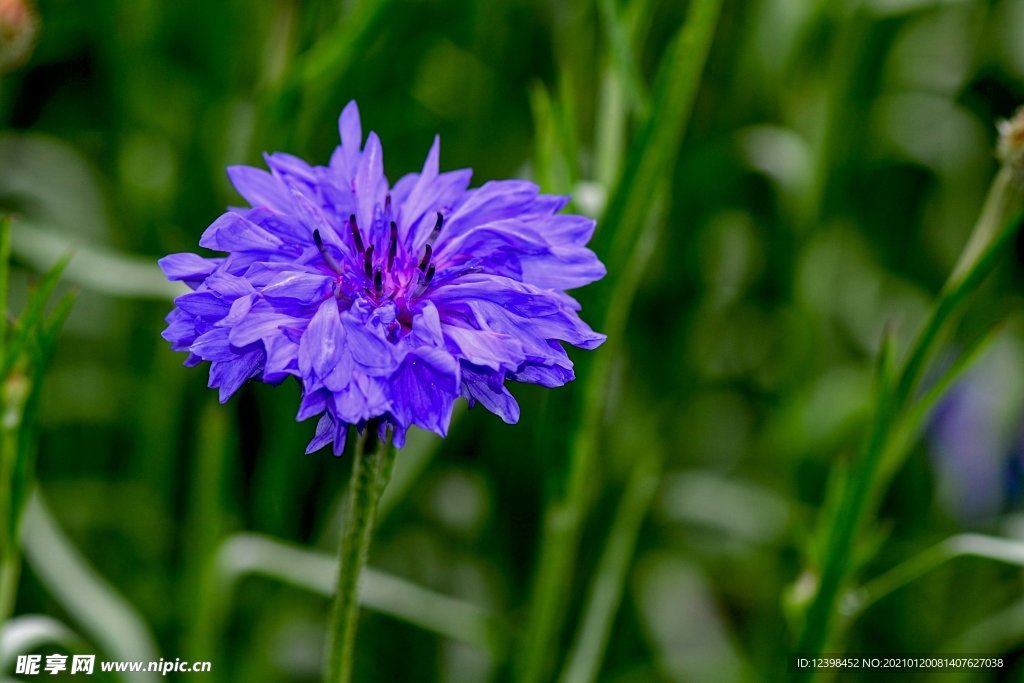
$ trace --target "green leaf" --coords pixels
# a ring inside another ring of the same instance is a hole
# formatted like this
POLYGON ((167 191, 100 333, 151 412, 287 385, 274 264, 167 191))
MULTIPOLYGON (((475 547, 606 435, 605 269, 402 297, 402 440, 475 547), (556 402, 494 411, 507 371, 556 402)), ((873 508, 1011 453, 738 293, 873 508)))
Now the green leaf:
MULTIPOLYGON (((489 611, 466 602, 425 589, 410 582, 368 567, 362 572, 359 599, 364 607, 389 615, 445 637, 477 647, 497 659, 503 655, 506 626, 489 611)), ((247 576, 260 576, 326 597, 333 595, 338 564, 334 555, 310 550, 258 534, 242 533, 227 538, 218 552, 216 591, 207 599, 216 604, 210 615, 215 624, 223 623, 234 587, 247 576)))
POLYGON ((179 283, 167 281, 153 258, 127 254, 99 246, 44 225, 22 221, 12 235, 12 246, 14 254, 24 261, 41 270, 50 269, 54 263, 54 254, 73 252, 74 258, 66 267, 65 280, 86 290, 113 297, 132 299, 152 299, 169 301, 188 290, 179 283))
POLYGON ((970 533, 953 536, 886 572, 849 595, 845 605, 848 612, 859 613, 882 598, 922 577, 955 559, 967 557, 979 558, 1024 568, 1024 543, 1014 540, 970 533))
POLYGON ((568 656, 561 678, 562 683, 589 683, 597 678, 611 632, 615 616, 619 608, 641 525, 653 500, 659 484, 661 470, 660 457, 646 450, 636 462, 621 500, 591 583, 579 623, 580 627, 568 656))
POLYGON ((45 310, 51 296, 59 281, 62 274, 70 259, 70 253, 60 258, 50 269, 36 287, 29 300, 27 307, 17 322, 11 343, 3 360, 0 376, 6 376, 14 366, 20 355, 32 342, 34 337, 40 333, 38 327, 42 322, 45 315, 45 310))
MULTIPOLYGON (((102 578, 73 545, 58 524, 40 494, 36 492, 29 500, 23 519, 23 543, 26 559, 41 582, 96 646, 112 659, 131 661, 156 661, 159 657, 155 640, 147 624, 130 603, 102 578)), ((124 674, 127 680, 139 683, 151 683, 160 679, 157 675, 145 672, 124 674)))
POLYGON ((0 641, 0 671, 9 671, 14 667, 16 658, 20 654, 37 654, 42 646, 49 645, 57 645, 70 652, 83 653, 87 646, 81 637, 62 622, 50 616, 33 614, 11 618, 4 624, 0 641))
MULTIPOLYGON (((721 0, 698 0, 691 4, 686 23, 680 28, 662 60, 656 81, 651 111, 632 144, 627 163, 591 246, 605 261, 609 275, 585 291, 584 306, 606 323, 601 329, 614 341, 623 335, 634 292, 659 232, 652 219, 661 208, 662 189, 678 156, 683 133, 690 116, 721 7, 721 0)), ((591 475, 600 439, 602 410, 616 342, 610 343, 588 361, 579 414, 570 439, 568 474, 545 512, 538 565, 534 581, 530 615, 518 663, 517 680, 521 683, 536 683, 547 678, 560 638, 566 614, 577 547, 589 504, 591 475)))

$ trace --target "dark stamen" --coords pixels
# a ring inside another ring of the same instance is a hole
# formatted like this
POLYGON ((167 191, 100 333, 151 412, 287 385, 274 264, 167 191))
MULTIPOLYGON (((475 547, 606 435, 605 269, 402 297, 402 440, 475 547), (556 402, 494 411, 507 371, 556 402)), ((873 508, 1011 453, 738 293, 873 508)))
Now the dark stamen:
POLYGON ((378 266, 375 271, 374 276, 374 291, 379 294, 382 290, 383 286, 382 277, 382 270, 380 266, 378 266))
POLYGON ((364 253, 364 247, 359 229, 357 225, 355 214, 350 214, 349 219, 349 228, 356 248, 358 253, 364 253))
POLYGON ((397 227, 396 222, 391 221, 390 226, 390 241, 387 262, 387 266, 390 271, 393 267, 397 249, 397 227))
POLYGON ((326 249, 326 248, 321 235, 317 228, 313 232, 314 241, 318 250, 327 264, 336 272, 342 271, 339 265, 326 249))
MULTIPOLYGON (((435 264, 430 264, 425 273, 421 274, 419 283, 415 290, 413 291, 411 296, 414 298, 421 296, 429 286, 435 274, 436 268, 435 264)), ((429 251, 429 244, 427 248, 429 251)))
POLYGON ((443 226, 444 219, 442 214, 439 210, 436 215, 436 220, 435 225, 427 240, 427 244, 433 244, 436 240, 443 226))
POLYGON ((366 250, 364 257, 364 269, 367 277, 372 277, 373 271, 373 264, 372 260, 374 248, 374 245, 371 244, 366 250))
POLYGON ((418 267, 421 271, 425 271, 430 263, 432 255, 432 247, 429 243, 425 245, 424 255, 418 267))

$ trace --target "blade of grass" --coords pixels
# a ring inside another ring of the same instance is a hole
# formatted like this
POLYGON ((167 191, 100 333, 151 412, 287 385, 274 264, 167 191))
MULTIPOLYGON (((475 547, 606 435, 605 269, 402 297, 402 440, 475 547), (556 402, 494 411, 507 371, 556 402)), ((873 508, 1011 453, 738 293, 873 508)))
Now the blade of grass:
POLYGON ((77 298, 77 292, 71 291, 64 294, 54 307, 47 320, 41 327, 33 354, 35 361, 31 370, 30 383, 33 388, 26 402, 23 421, 24 426, 19 433, 19 455, 14 475, 12 500, 16 510, 21 510, 29 496, 32 485, 36 451, 38 445, 37 432, 39 404, 41 400, 44 375, 50 364, 58 336, 77 298))
MULTIPOLYGON (((991 195, 974 232, 994 235, 966 268, 956 270, 941 292, 930 317, 919 334, 891 389, 884 391, 878 405, 870 437, 862 454, 853 467, 850 480, 844 488, 836 517, 825 531, 825 548, 817 589, 807 609, 795 650, 802 656, 817 656, 828 644, 838 600, 845 583, 855 568, 851 566, 865 520, 874 508, 892 473, 899 468, 906 451, 889 453, 894 430, 898 433, 899 421, 911 400, 927 364, 952 319, 964 306, 969 296, 996 267, 1018 229, 1024 214, 1019 213, 1020 194, 1017 201, 1004 204, 1001 212, 987 211, 990 202, 1003 200, 991 195), (995 230, 988 224, 996 220, 1001 227, 995 230)), ((799 680, 807 680, 815 675, 811 670, 801 670, 796 675, 799 680)))
POLYGON ((71 258, 70 254, 65 254, 49 270, 38 284, 30 297, 27 307, 20 317, 0 369, 0 375, 5 376, 9 373, 21 353, 31 342, 32 336, 38 333, 37 327, 45 317, 45 310, 50 298, 71 258))
POLYGON ((611 198, 592 247, 605 259, 609 272, 614 272, 627 259, 647 212, 651 188, 664 178, 674 165, 697 93, 721 7, 721 0, 698 0, 691 5, 686 21, 667 49, 656 79, 650 112, 631 144, 631 150, 618 185, 611 198))
MULTIPOLYGON (((113 659, 132 661, 158 660, 158 653, 154 638, 145 621, 128 602, 93 569, 62 531, 40 494, 36 492, 29 500, 23 519, 23 542, 25 555, 34 572, 44 585, 96 646, 113 659)), ((154 683, 159 677, 146 672, 133 672, 124 674, 127 680, 139 683, 154 683)))
POLYGON ((9 216, 0 216, 0 358, 4 358, 6 349, 8 320, 7 322, 10 269, 11 234, 11 221, 9 216))
MULTIPOLYGON (((625 324, 632 296, 618 295, 616 273, 626 273, 631 260, 637 253, 639 238, 652 212, 651 188, 659 188, 675 162, 720 11, 721 0, 699 0, 692 5, 686 22, 677 34, 665 56, 656 81, 653 112, 641 129, 595 241, 594 249, 605 258, 609 274, 588 299, 600 318, 608 323, 604 328, 613 345, 625 324)), ((545 512, 539 556, 525 638, 516 670, 519 683, 535 683, 546 678, 559 645, 574 569, 574 561, 588 504, 588 484, 596 454, 605 394, 605 384, 614 354, 607 344, 591 363, 582 393, 583 407, 571 443, 565 489, 554 496, 545 512)))
POLYGON ((966 557, 974 557, 1024 568, 1024 542, 971 533, 953 536, 889 570, 851 594, 846 609, 851 613, 860 613, 884 597, 902 588, 955 559, 966 557))
MULTIPOLYGON (((632 107, 641 117, 646 116, 650 104, 647 90, 640 72, 636 51, 633 44, 633 26, 622 16, 625 12, 620 13, 615 0, 600 0, 598 4, 602 25, 608 42, 612 65, 628 102, 632 103, 632 107)), ((643 13, 650 11, 650 2, 643 0, 632 3, 636 7, 632 13, 633 22, 637 22, 643 13)))
POLYGON ((37 653, 43 645, 58 645, 69 651, 82 652, 85 646, 84 641, 68 627, 57 619, 45 615, 29 614, 10 619, 4 626, 0 640, 0 670, 7 672, 13 668, 17 655, 37 653))
POLYGON ((49 317, 45 317, 45 306, 63 266, 59 263, 44 279, 43 286, 33 293, 26 312, 22 317, 17 335, 17 345, 11 347, 10 367, 4 371, 2 386, 2 419, 0 426, 0 623, 4 622, 13 610, 21 568, 18 531, 26 494, 34 467, 36 443, 36 417, 44 372, 48 365, 55 340, 73 302, 74 293, 66 293, 49 317))
MULTIPOLYGON (((289 148, 299 149, 303 145, 294 143, 308 140, 314 125, 322 119, 326 106, 331 103, 338 105, 337 112, 344 102, 332 102, 338 91, 332 86, 356 63, 360 54, 365 51, 386 19, 393 0, 360 0, 329 29, 319 36, 311 47, 296 58, 292 71, 294 75, 273 98, 269 106, 270 118, 285 129, 295 131, 289 148), (283 125, 291 119, 292 125, 283 125)), ((266 139, 260 135, 255 139, 266 139)))
POLYGON ((900 419, 882 459, 883 479, 887 479, 893 475, 901 462, 904 455, 910 448, 928 418, 939 402, 968 369, 987 351, 1003 329, 1003 325, 996 325, 985 333, 976 338, 909 408, 904 416, 900 419))
MULTIPOLYGON (((489 611, 461 600, 437 593, 367 566, 364 570, 360 586, 359 601, 366 608, 386 614, 447 638, 475 646, 497 658, 503 654, 507 628, 501 620, 489 611)), ((326 597, 333 595, 338 565, 332 554, 307 549, 257 534, 245 533, 231 536, 222 545, 218 553, 217 572, 219 578, 216 591, 205 600, 212 608, 209 615, 215 625, 222 624, 235 586, 248 576, 260 576, 326 597)))
POLYGON ((15 230, 12 235, 12 250, 19 258, 41 270, 51 269, 54 264, 54 255, 74 251, 75 257, 64 274, 65 280, 86 290, 121 298, 169 300, 189 290, 180 283, 168 282, 155 263, 154 259, 126 254, 79 242, 53 229, 40 225, 24 223, 19 223, 24 229, 15 230))
POLYGON ((590 683, 597 678, 621 599, 640 529, 656 493, 660 479, 661 468, 660 457, 648 450, 636 462, 621 500, 593 579, 590 585, 580 621, 580 627, 570 651, 560 679, 562 683, 590 683))
POLYGON ((185 566, 183 573, 180 617, 188 626, 185 642, 186 652, 193 661, 213 661, 212 649, 215 645, 201 602, 202 596, 210 591, 204 589, 204 584, 214 580, 212 576, 219 544, 226 533, 222 500, 222 494, 228 458, 236 447, 236 436, 230 421, 230 413, 222 409, 218 402, 210 398, 200 416, 194 461, 195 473, 191 479, 189 507, 187 515, 187 528, 193 530, 185 541, 185 566))

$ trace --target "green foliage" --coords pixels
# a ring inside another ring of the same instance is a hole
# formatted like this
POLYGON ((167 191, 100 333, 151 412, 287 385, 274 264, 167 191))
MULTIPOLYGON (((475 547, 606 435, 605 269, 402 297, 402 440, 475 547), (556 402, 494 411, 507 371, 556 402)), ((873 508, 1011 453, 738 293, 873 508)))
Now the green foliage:
MULTIPOLYGON (((875 654, 979 652, 1007 658, 1002 673, 978 672, 971 680, 1018 679, 1024 627, 1020 579, 1024 326, 1020 249, 1009 205, 994 207, 970 237, 992 183, 1006 188, 993 154, 997 121, 1012 114, 1024 89, 1023 9, 1011 0, 817 2, 688 0, 337 2, 168 2, 36 0, 39 20, 29 61, 0 76, 0 214, 18 217, 0 236, 0 353, 4 423, 0 477, 3 555, 0 666, 20 652, 95 652, 106 659, 210 659, 213 681, 319 681, 351 456, 301 455, 314 425, 295 423, 296 387, 251 386, 223 407, 158 336, 178 286, 165 282, 154 262, 165 253, 194 249, 199 233, 236 197, 223 167, 260 161, 261 151, 288 151, 324 163, 337 136, 336 114, 352 98, 385 142, 389 178, 419 167, 435 132, 443 136, 443 168, 475 167, 475 184, 497 177, 528 176, 599 220, 594 245, 610 271, 603 283, 578 293, 587 319, 610 339, 598 352, 576 355, 578 382, 561 390, 512 389, 522 404, 522 424, 510 427, 480 410, 459 412, 447 440, 413 432, 384 495, 359 599, 363 608, 353 680, 754 681, 772 677, 800 647, 875 654), (952 448, 948 432, 967 418, 968 447, 952 448), (73 311, 66 285, 80 289, 73 311)), ((874 680, 862 670, 842 680, 874 680)))

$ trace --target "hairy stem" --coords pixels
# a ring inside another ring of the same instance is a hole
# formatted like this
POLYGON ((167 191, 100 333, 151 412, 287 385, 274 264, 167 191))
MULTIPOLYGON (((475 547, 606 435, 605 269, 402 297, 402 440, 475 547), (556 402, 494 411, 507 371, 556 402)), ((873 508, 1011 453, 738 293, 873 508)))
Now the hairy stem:
POLYGON ((339 568, 337 586, 328 635, 327 652, 327 683, 348 683, 352 681, 353 659, 358 616, 358 599, 359 577, 367 559, 379 500, 390 476, 394 459, 394 449, 388 440, 382 441, 377 437, 378 424, 372 419, 366 426, 356 449, 339 551, 339 568))

